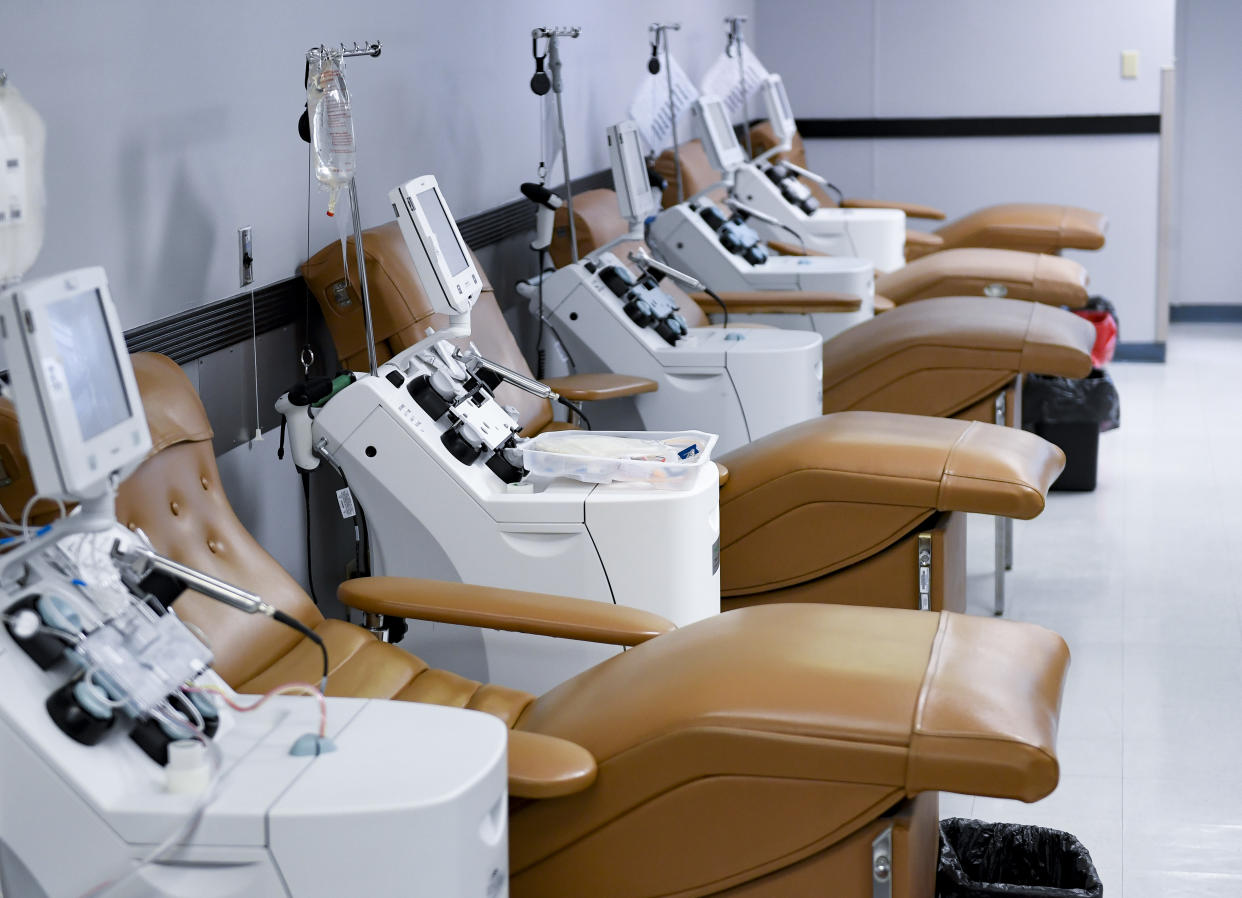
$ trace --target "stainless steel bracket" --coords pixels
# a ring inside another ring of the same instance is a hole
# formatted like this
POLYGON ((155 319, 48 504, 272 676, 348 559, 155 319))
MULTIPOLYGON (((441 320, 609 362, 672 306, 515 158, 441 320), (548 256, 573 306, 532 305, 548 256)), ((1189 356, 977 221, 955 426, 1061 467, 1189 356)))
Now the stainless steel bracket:
POLYGON ((925 611, 930 610, 931 606, 932 541, 932 532, 919 533, 917 539, 918 609, 925 611))
POLYGON ((890 823, 872 842, 872 864, 873 898, 892 898, 893 892, 892 827, 890 823))
MULTIPOLYGON (((1007 552, 1007 538, 1010 532, 1009 528, 1010 520, 997 515, 994 519, 995 532, 994 543, 994 616, 1003 616, 1005 609, 1005 579, 1007 552)), ((1006 426, 1007 402, 1004 390, 997 394, 994 404, 994 423, 999 426, 1006 426)))

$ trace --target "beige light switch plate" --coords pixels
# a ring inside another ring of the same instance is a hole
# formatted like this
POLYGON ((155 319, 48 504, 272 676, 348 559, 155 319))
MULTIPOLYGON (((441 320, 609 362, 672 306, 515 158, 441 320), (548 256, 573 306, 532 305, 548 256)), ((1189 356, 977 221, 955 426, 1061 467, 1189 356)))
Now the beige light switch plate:
POLYGON ((1124 50, 1122 53, 1122 77, 1126 79, 1135 79, 1138 77, 1139 53, 1137 50, 1124 50))

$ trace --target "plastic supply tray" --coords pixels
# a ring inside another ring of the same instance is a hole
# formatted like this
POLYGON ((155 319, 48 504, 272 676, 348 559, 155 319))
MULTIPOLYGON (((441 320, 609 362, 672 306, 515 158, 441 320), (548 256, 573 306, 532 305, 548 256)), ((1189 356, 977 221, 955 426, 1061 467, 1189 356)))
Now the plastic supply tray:
POLYGON ((522 444, 523 465, 534 477, 566 477, 590 483, 622 482, 644 484, 656 489, 685 490, 692 487, 701 468, 711 460, 711 452, 717 441, 717 435, 692 430, 678 431, 558 431, 542 434, 522 444), (698 445, 698 453, 685 459, 676 458, 664 461, 633 460, 542 451, 541 447, 562 439, 578 439, 592 435, 622 437, 637 439, 667 441, 676 446, 698 445))

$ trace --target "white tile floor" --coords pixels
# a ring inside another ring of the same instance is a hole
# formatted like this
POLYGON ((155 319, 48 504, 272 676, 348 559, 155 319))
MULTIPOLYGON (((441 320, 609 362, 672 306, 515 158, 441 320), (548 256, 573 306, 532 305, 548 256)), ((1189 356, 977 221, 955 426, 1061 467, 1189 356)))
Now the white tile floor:
MULTIPOLYGON (((944 794, 941 815, 1034 823, 1073 832, 1089 847, 1109 895, 1139 898, 1242 896, 1242 453, 1242 325, 1174 325, 1166 365, 1119 363, 1109 366, 1122 400, 1122 429, 1101 436, 1098 487, 1093 494, 1054 493, 1040 518, 1016 524, 1015 565, 1008 582, 1008 617, 1047 625, 1067 638, 1073 656, 1057 740, 1063 775, 1055 793, 1036 804, 944 794)), ((974 518, 970 525, 969 604, 971 613, 991 613, 992 518, 974 518)))

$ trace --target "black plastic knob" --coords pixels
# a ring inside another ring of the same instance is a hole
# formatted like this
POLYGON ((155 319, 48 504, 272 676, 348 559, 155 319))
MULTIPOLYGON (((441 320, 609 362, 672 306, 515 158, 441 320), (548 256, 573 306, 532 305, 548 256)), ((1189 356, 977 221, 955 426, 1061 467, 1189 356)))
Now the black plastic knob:
POLYGON ((654 311, 649 303, 640 297, 633 297, 624 305, 624 311, 631 320, 639 327, 648 327, 655 319, 654 311))
POLYGON ((510 484, 519 482, 526 473, 523 468, 510 462, 503 450, 498 450, 489 457, 486 462, 487 467, 500 479, 505 483, 510 484))
POLYGON ((41 669, 48 670, 57 664, 64 656, 67 642, 45 629, 43 620, 36 607, 38 600, 38 596, 27 596, 8 606, 5 612, 5 628, 14 640, 41 669))
POLYGON ((454 458, 463 464, 469 466, 481 455, 481 448, 473 445, 462 436, 455 427, 451 427, 441 435, 441 442, 454 458))
POLYGON ((610 266, 601 269, 599 273, 601 281, 618 297, 624 297, 637 283, 627 269, 619 266, 610 266))
POLYGON ((414 400, 432 420, 438 420, 443 417, 450 407, 449 402, 442 397, 432 386, 430 376, 426 375, 420 375, 409 382, 407 389, 410 395, 414 400))
POLYGON ((68 736, 81 744, 94 745, 104 738, 116 718, 102 687, 79 677, 66 683, 51 694, 45 704, 54 723, 68 736))

